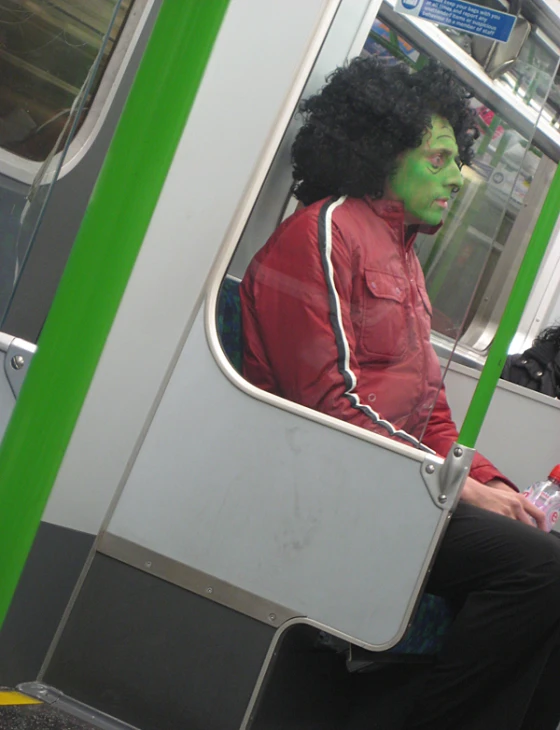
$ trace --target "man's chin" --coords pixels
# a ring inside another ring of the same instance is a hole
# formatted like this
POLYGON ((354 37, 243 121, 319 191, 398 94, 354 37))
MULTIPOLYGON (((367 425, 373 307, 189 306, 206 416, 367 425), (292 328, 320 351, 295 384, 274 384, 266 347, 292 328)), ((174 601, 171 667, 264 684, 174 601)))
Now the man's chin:
POLYGON ((443 217, 443 212, 435 211, 431 211, 425 215, 420 216, 413 214, 407 214, 405 221, 407 225, 423 225, 436 226, 441 224, 443 217))

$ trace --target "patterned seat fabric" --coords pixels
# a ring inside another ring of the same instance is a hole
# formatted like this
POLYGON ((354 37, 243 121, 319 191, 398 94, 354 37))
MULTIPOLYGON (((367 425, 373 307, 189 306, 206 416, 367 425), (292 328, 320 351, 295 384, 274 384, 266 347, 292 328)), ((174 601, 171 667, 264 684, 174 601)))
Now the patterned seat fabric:
MULTIPOLYGON (((425 594, 421 600, 412 625, 403 639, 389 652, 394 654, 409 655, 434 655, 439 651, 445 634, 452 621, 452 614, 446 602, 442 599, 430 594, 425 594)), ((242 368, 242 327, 239 291, 240 281, 234 277, 226 276, 222 284, 218 300, 217 315, 218 331, 223 349, 234 368, 241 374, 242 368)), ((348 645, 323 633, 320 644, 335 649, 348 645)))
POLYGON ((239 291, 240 281, 234 277, 226 276, 223 280, 218 299, 217 316, 217 327, 223 349, 234 368, 240 373, 242 372, 242 333, 241 310, 239 291))
POLYGON ((453 615, 446 601, 438 596, 426 593, 422 597, 412 624, 404 638, 394 647, 389 651, 393 653, 411 655, 435 655, 441 648, 444 637, 452 622, 453 615))

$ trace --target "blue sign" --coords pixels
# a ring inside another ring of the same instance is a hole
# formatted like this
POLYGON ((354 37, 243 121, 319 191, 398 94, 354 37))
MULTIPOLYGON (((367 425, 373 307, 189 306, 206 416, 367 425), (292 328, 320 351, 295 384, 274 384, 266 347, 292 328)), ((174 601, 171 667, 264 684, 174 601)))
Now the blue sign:
POLYGON ((408 14, 428 21, 501 42, 507 42, 511 34, 516 18, 515 16, 484 7, 462 0, 397 0, 396 10, 401 13, 408 14))

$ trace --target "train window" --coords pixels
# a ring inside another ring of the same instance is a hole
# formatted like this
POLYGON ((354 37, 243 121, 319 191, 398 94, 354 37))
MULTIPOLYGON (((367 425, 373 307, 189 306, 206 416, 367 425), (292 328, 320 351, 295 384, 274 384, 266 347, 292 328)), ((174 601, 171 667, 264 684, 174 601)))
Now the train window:
MULTIPOLYGON (((34 0, 1 0, 0 9, 0 147, 24 158, 35 161, 44 161, 54 148, 63 148, 65 128, 75 100, 84 85, 100 51, 102 55, 96 77, 97 83, 110 57, 133 0, 74 0, 51 0, 39 3, 34 0), (112 27, 106 39, 107 29, 112 27)), ((80 121, 84 119, 97 88, 95 82, 91 87, 82 111, 80 121)))
MULTIPOLYGON (((457 70, 457 58, 463 53, 468 60, 459 76, 471 92, 470 106, 475 112, 479 135, 472 164, 462 170, 462 186, 446 207, 443 225, 436 233, 418 233, 415 244, 417 259, 423 270, 427 293, 421 276, 409 280, 420 281, 417 292, 403 282, 374 270, 365 285, 376 306, 367 311, 367 296, 361 304, 352 301, 346 313, 333 294, 329 311, 313 312, 314 320, 331 321, 335 328, 346 315, 359 330, 362 340, 350 343, 343 332, 334 338, 340 351, 333 368, 352 370, 352 347, 362 350, 362 359, 370 357, 372 370, 391 367, 412 344, 399 341, 401 331, 392 319, 406 298, 405 309, 415 305, 412 301, 417 295, 431 315, 432 336, 448 343, 446 354, 453 350, 461 339, 475 351, 483 340, 479 333, 502 314, 503 294, 513 283, 512 276, 527 244, 535 218, 524 214, 529 209, 534 211, 545 196, 550 173, 550 149, 560 158, 560 146, 553 125, 558 122, 557 87, 552 94, 560 55, 554 44, 544 42, 542 34, 529 30, 522 47, 497 81, 478 67, 473 69, 473 57, 456 47, 441 54, 433 36, 410 26, 414 32, 406 33, 409 21, 395 15, 385 1, 360 54, 375 57, 388 67, 402 61, 414 71, 421 71, 432 57, 457 70), (395 336, 382 337, 378 325, 380 316, 395 336), (546 111, 545 127, 539 126, 546 111), (367 332, 376 332, 368 342, 367 332)), ((268 359, 270 351, 289 371, 299 357, 304 371, 309 364, 308 398, 304 404, 335 415, 328 402, 333 396, 329 389, 314 395, 313 374, 328 366, 324 355, 333 339, 323 341, 315 328, 295 347, 290 346, 307 310, 319 296, 310 277, 310 262, 302 259, 299 267, 286 266, 267 250, 258 253, 256 263, 248 264, 282 219, 285 232, 291 225, 297 233, 297 205, 290 193, 285 169, 275 183, 268 179, 245 230, 220 291, 217 320, 223 348, 236 369, 265 390, 299 402, 294 381, 276 382, 274 373, 278 371, 268 359), (266 338, 250 308, 258 308, 260 294, 278 313, 266 338), (241 329, 240 279, 245 279, 242 288, 243 312, 250 330, 246 343, 256 331, 260 346, 243 351, 241 329), (267 188, 278 197, 280 178, 286 186, 283 202, 272 205, 267 188), (281 339, 283 351, 276 351, 281 339)), ((423 412, 402 409, 400 422, 429 443, 427 433, 435 398, 422 404, 423 412)), ((385 395, 372 388, 357 406, 363 413, 386 413, 385 395)), ((299 261, 302 246, 287 242, 286 259, 299 261)), ((287 148, 279 150, 273 169, 278 171, 289 157, 287 148)), ((345 396, 351 401, 355 382, 350 371, 345 396)), ((441 381, 438 365, 430 377, 436 392, 441 381)), ((340 418, 364 426, 351 410, 340 418)), ((398 379, 391 385, 393 401, 404 381, 398 379)), ((390 429, 369 426, 369 430, 391 436, 390 429)), ((285 145, 292 143, 294 134, 286 134, 285 145)), ((334 273, 326 261, 323 273, 334 273)))
MULTIPOLYGON (((531 216, 526 215, 527 208, 534 212, 544 200, 552 162, 533 142, 533 132, 542 115, 551 124, 558 121, 558 49, 546 42, 540 30, 529 34, 516 60, 510 64, 493 89, 503 88, 516 99, 520 109, 528 108, 527 119, 532 121, 521 126, 484 98, 473 98, 473 105, 477 110, 481 134, 473 165, 464 171, 465 185, 453 203, 443 227, 436 237, 420 235, 417 240, 417 252, 423 267, 434 313, 432 329, 450 345, 442 351, 448 351, 459 336, 463 349, 482 354, 488 347, 505 305, 505 295, 513 283, 513 275, 529 240, 531 216)), ((426 56, 386 22, 375 21, 364 51, 402 60, 417 68, 424 63, 426 56)), ((472 51, 472 38, 446 31, 460 45, 472 51)))
POLYGON ((522 97, 528 96, 528 104, 537 111, 541 111, 544 118, 557 129, 560 125, 560 97, 558 84, 554 86, 548 94, 548 86, 556 71, 557 61, 557 50, 551 42, 538 28, 534 27, 521 16, 517 21, 514 32, 517 36, 517 45, 508 55, 507 50, 502 50, 502 44, 494 43, 490 40, 441 26, 441 30, 485 69, 487 73, 501 85, 522 97))

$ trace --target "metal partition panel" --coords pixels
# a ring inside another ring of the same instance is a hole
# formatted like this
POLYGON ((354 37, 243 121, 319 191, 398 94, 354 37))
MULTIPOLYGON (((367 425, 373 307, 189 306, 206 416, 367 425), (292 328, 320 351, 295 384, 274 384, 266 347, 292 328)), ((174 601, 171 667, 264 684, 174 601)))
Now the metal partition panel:
MULTIPOLYGON (((306 418, 304 410, 299 414, 271 406, 240 391, 223 375, 208 349, 200 311, 132 470, 108 528, 114 546, 115 536, 138 545, 140 556, 147 549, 181 564, 209 577, 208 598, 212 598, 212 577, 273 604, 289 608, 288 615, 306 616, 369 647, 385 648, 397 641, 403 633, 447 513, 434 505, 421 476, 422 454, 406 447, 389 451, 365 431, 363 439, 306 418)), ((151 559, 140 566, 151 569, 151 559)), ((190 588, 200 592, 200 583, 190 588)))
POLYGON ((29 365, 36 350, 36 346, 32 344, 0 331, 0 440, 6 429, 13 411, 15 403, 28 370, 29 365))
MULTIPOLYGON (((546 477, 552 467, 559 462, 558 435, 560 431, 560 401, 508 382, 500 380, 494 394, 477 443, 478 448, 523 491, 533 482, 546 477)), ((479 373, 469 368, 453 363, 446 378, 446 390, 448 399, 457 424, 461 426, 479 378, 479 373)))

